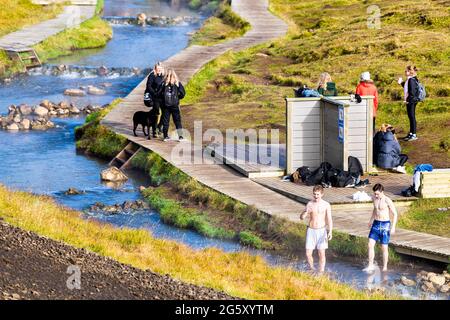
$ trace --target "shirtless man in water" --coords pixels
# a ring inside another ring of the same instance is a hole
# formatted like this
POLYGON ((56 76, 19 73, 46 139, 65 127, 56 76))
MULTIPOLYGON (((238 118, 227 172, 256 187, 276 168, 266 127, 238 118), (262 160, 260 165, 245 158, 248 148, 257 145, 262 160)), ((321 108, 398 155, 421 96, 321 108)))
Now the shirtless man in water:
POLYGON ((313 200, 309 201, 304 211, 300 215, 300 219, 303 220, 306 215, 310 215, 310 219, 306 235, 306 253, 308 262, 311 269, 315 271, 313 256, 313 250, 317 248, 319 257, 319 272, 324 272, 326 260, 325 251, 328 247, 328 241, 332 239, 332 230, 333 226, 332 223, 331 208, 330 204, 322 199, 324 191, 322 186, 316 185, 313 189, 313 200), (328 225, 328 233, 326 227, 328 225))
POLYGON ((391 199, 384 195, 384 187, 380 184, 375 184, 373 188, 374 193, 373 200, 374 209, 368 225, 371 229, 369 235, 368 252, 369 260, 369 264, 363 271, 370 272, 374 271, 374 264, 373 266, 375 252, 374 251, 376 242, 380 241, 382 249, 383 259, 383 267, 382 271, 387 271, 388 255, 388 246, 390 238, 390 235, 395 233, 398 213, 391 199), (391 212, 393 216, 393 221, 391 226, 390 216, 391 212))

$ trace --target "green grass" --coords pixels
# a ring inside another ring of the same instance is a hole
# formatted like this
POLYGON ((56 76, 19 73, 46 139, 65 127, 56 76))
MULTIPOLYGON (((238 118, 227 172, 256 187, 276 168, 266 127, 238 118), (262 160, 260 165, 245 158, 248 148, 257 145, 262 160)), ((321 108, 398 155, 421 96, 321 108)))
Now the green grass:
POLYGON ((74 50, 96 48, 105 46, 112 37, 112 29, 109 24, 101 19, 100 17, 96 16, 84 22, 79 26, 74 28, 68 29, 60 33, 45 40, 34 47, 38 55, 43 62, 60 56, 72 54, 74 50))
POLYGON ((95 15, 99 16, 103 11, 104 7, 104 0, 97 0, 95 12, 95 15))
POLYGON ((202 45, 209 46, 241 36, 247 32, 251 27, 249 23, 232 11, 228 1, 222 1, 220 4, 213 17, 208 18, 204 23, 200 29, 196 31, 196 32, 190 40, 190 45, 202 45))
POLYGON ((194 75, 186 85, 186 97, 182 100, 182 104, 194 104, 198 102, 204 94, 207 88, 207 84, 215 77, 218 71, 228 63, 228 59, 231 55, 231 53, 227 53, 218 59, 213 60, 202 67, 202 69, 194 75))
POLYGON ((88 153, 94 154, 102 158, 110 159, 117 155, 127 144, 127 140, 125 137, 116 134, 112 131, 101 125, 100 124, 101 119, 121 101, 120 99, 115 99, 110 105, 110 106, 104 109, 93 113, 87 116, 85 125, 75 128, 76 145, 77 149, 83 150, 88 153))
POLYGON ((450 237, 450 209, 446 211, 439 211, 438 208, 450 208, 450 202, 450 198, 446 198, 442 199, 421 199, 414 202, 408 210, 400 216, 398 223, 398 227, 421 232, 428 233, 444 237, 450 237))
POLYGON ((222 228, 214 226, 209 222, 207 216, 200 212, 194 209, 185 209, 179 202, 166 198, 161 194, 161 190, 148 188, 143 193, 143 195, 150 205, 154 209, 160 213, 161 218, 164 222, 175 226, 181 228, 194 230, 203 235, 211 238, 232 239, 236 237, 236 234, 232 231, 226 230, 222 228))
POLYGON ((154 238, 147 230, 135 230, 127 228, 116 228, 110 225, 83 219, 80 213, 57 204, 49 197, 33 195, 29 193, 12 191, 0 185, 0 215, 6 222, 21 228, 58 241, 62 241, 73 246, 86 249, 141 269, 168 275, 179 280, 220 290, 234 296, 250 299, 396 299, 400 297, 383 295, 378 293, 370 294, 356 290, 348 285, 337 283, 324 276, 314 276, 287 268, 269 266, 262 258, 243 253, 226 253, 215 248, 200 250, 194 250, 187 246, 176 242, 154 238))
POLYGON ((16 31, 26 26, 38 23, 45 20, 52 19, 62 12, 63 8, 63 4, 44 6, 33 4, 31 0, 0 0, 0 7, 2 8, 0 12, 0 37, 12 32, 16 31))

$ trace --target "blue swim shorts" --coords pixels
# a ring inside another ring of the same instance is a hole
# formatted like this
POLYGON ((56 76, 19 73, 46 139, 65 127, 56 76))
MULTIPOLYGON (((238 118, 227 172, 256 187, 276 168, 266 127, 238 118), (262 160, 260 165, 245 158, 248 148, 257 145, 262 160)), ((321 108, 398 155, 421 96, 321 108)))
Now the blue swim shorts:
POLYGON ((390 221, 382 221, 374 220, 369 234, 369 238, 370 238, 378 242, 378 241, 382 244, 386 245, 389 243, 390 237, 390 221))

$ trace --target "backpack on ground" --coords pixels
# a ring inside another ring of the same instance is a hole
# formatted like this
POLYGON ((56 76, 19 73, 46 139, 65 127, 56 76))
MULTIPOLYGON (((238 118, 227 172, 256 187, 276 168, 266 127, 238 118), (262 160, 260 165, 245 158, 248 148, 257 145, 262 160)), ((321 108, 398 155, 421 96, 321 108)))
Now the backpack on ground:
POLYGON ((351 156, 349 156, 348 159, 348 170, 351 175, 355 177, 359 177, 363 175, 364 173, 362 165, 358 158, 351 156))
POLYGON ((318 185, 324 182, 325 176, 328 170, 332 168, 331 164, 327 162, 323 162, 320 166, 309 175, 304 181, 307 186, 311 186, 318 185))
POLYGON ((165 85, 164 90, 164 100, 165 106, 170 107, 178 106, 179 102, 178 94, 178 90, 176 85, 165 85))
POLYGON ((304 182, 309 175, 311 175, 311 171, 310 171, 309 167, 305 166, 301 166, 303 167, 298 168, 295 172, 290 175, 290 181, 296 183, 304 182))

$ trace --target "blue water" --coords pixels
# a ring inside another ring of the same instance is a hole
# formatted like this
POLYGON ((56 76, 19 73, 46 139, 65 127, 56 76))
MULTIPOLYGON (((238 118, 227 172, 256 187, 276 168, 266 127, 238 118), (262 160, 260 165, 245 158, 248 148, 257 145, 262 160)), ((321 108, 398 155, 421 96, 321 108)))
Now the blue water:
MULTIPOLYGON (((102 202, 109 205, 126 201, 140 199, 139 186, 149 184, 148 178, 141 172, 127 171, 130 178, 125 184, 118 187, 112 187, 101 182, 99 173, 108 166, 108 162, 77 153, 74 141, 74 128, 84 123, 84 117, 67 118, 53 119, 57 127, 48 131, 10 132, 0 130, 0 141, 2 148, 0 159, 2 166, 0 173, 0 183, 12 188, 53 196, 59 203, 77 210, 84 210, 96 202, 102 202), (87 192, 81 195, 69 196, 63 193, 69 188, 75 188, 87 192)), ((0 85, 0 113, 5 113, 10 104, 36 104, 45 99, 55 102, 65 100, 80 106, 91 104, 105 104, 116 98, 125 96, 143 79, 143 75, 123 75, 113 74, 106 77, 98 76, 91 72, 71 73, 58 76, 51 76, 34 69, 31 75, 14 78, 11 85, 0 85), (105 96, 68 97, 61 95, 65 89, 89 85, 100 86, 104 82, 110 83, 105 96)), ((184 48, 188 42, 187 34, 199 26, 193 25, 162 28, 114 25, 114 37, 105 48, 80 52, 75 55, 58 59, 49 63, 56 65, 63 64, 82 67, 88 70, 104 65, 108 67, 147 68, 159 60, 164 60, 184 48)), ((300 270, 306 270, 305 258, 286 257, 267 252, 249 249, 236 242, 206 238, 193 231, 179 229, 167 225, 162 222, 158 213, 150 210, 132 214, 127 213, 111 215, 86 212, 86 218, 110 223, 118 227, 142 228, 148 230, 156 237, 174 240, 188 245, 196 249, 216 247, 228 252, 247 252, 263 256, 270 264, 288 266, 300 270)), ((377 285, 391 283, 403 274, 413 278, 418 269, 392 270, 384 280, 380 273, 368 277, 362 270, 364 261, 359 263, 330 259, 327 265, 327 270, 332 277, 360 288, 371 286, 370 281, 377 285)), ((148 13, 159 14, 158 7, 167 16, 171 9, 167 4, 153 0, 114 1, 107 0, 105 15, 124 15, 124 11, 134 15, 141 10, 146 9, 148 13)), ((407 296, 419 298, 421 293, 395 284, 395 290, 407 296)), ((426 298, 438 298, 433 295, 426 298)))

